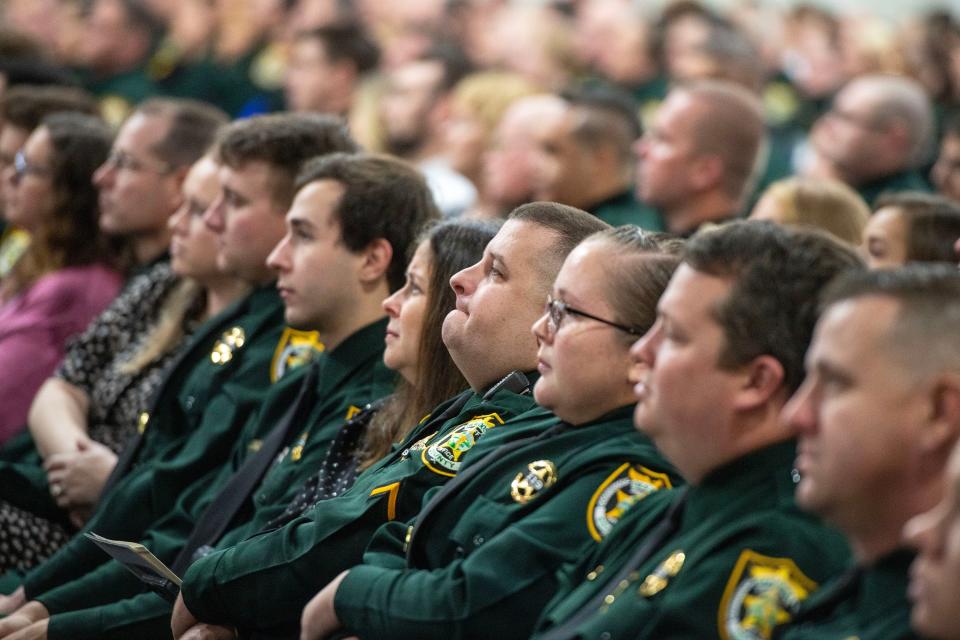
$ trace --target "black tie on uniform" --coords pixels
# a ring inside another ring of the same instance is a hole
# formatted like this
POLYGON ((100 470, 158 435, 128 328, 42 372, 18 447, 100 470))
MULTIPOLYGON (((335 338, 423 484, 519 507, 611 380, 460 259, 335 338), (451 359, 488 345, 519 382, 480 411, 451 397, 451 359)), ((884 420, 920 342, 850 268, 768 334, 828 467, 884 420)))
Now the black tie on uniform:
POLYGON ((671 505, 660 522, 653 528, 630 558, 622 570, 607 582, 597 598, 592 599, 575 612, 566 622, 560 624, 541 636, 541 640, 569 640, 577 637, 577 631, 580 625, 596 614, 604 604, 605 597, 625 580, 642 564, 648 560, 678 528, 688 495, 688 487, 677 490, 681 493, 671 505))
POLYGON ((256 487, 284 445, 304 423, 315 402, 320 365, 315 361, 310 364, 297 398, 288 411, 263 441, 259 450, 244 462, 200 517, 186 543, 177 556, 171 569, 179 576, 192 564, 194 553, 202 546, 215 544, 256 487))

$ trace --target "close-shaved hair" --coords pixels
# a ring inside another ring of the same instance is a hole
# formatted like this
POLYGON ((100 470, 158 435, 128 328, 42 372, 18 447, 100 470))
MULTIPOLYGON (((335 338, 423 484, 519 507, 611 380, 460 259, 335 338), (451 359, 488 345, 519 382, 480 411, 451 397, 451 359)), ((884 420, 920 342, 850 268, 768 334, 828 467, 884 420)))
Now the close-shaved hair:
POLYGON ((765 140, 765 123, 762 105, 757 97, 744 88, 731 82, 716 80, 703 80, 682 85, 674 90, 687 94, 696 105, 692 124, 697 153, 718 156, 724 164, 723 181, 724 191, 735 200, 742 200, 760 168, 760 159, 765 140))
POLYGON ((878 123, 885 124, 895 121, 906 129, 909 137, 907 159, 907 168, 916 168, 921 166, 928 160, 935 142, 935 120, 932 106, 922 86, 917 82, 906 77, 880 74, 874 74, 855 78, 847 86, 863 90, 873 96, 872 104, 873 116, 878 123))
POLYGON ((937 375, 944 372, 960 372, 960 272, 954 265, 923 263, 914 263, 895 270, 874 270, 846 274, 835 281, 825 292, 821 303, 825 309, 848 300, 867 297, 880 297, 894 299, 898 304, 898 310, 888 338, 884 343, 891 349, 898 364, 911 371, 916 378, 937 375))
POLYGON ((581 242, 593 234, 612 227, 595 216, 574 207, 553 202, 545 202, 539 201, 525 204, 515 209, 509 214, 508 219, 525 222, 539 226, 555 235, 553 251, 538 262, 544 296, 550 288, 568 254, 581 242))

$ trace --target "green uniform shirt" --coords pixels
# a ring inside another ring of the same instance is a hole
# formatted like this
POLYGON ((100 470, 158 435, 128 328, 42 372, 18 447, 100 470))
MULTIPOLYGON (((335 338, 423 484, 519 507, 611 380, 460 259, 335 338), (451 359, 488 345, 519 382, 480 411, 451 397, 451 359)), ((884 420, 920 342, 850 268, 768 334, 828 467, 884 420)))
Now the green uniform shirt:
POLYGON ((794 506, 791 470, 795 452, 794 442, 784 442, 749 454, 709 474, 699 485, 686 491, 686 504, 672 528, 666 513, 677 503, 677 490, 653 496, 647 509, 629 511, 593 557, 569 567, 559 576, 561 587, 537 625, 539 638, 626 638, 769 639, 774 627, 789 620, 798 606, 824 580, 840 573, 850 557, 841 536, 794 506), (630 563, 635 553, 641 556, 638 562, 630 563))
POLYGON ((880 195, 908 191, 917 191, 928 194, 931 190, 930 185, 918 171, 906 171, 872 181, 858 186, 856 190, 872 209, 880 195))
POLYGON ((564 563, 573 562, 597 546, 629 503, 639 502, 655 491, 676 485, 680 478, 647 438, 632 427, 633 405, 621 408, 585 425, 570 426, 552 415, 508 422, 498 436, 483 444, 488 455, 468 462, 460 476, 426 502, 411 531, 406 559, 395 543, 397 530, 382 529, 374 539, 363 564, 352 569, 336 594, 336 610, 350 633, 371 638, 528 638, 539 610, 548 602, 556 587, 554 573, 564 563))
POLYGON ((885 556, 869 567, 857 567, 826 585, 804 602, 794 621, 778 630, 777 640, 909 640, 917 637, 910 628, 910 604, 907 598, 908 570, 915 553, 901 548, 885 556))
MULTIPOLYGON (((347 418, 364 406, 390 393, 394 386, 395 374, 382 363, 386 318, 358 330, 331 351, 323 353, 314 365, 319 371, 314 404, 309 411, 305 426, 279 454, 242 511, 234 519, 218 546, 229 546, 225 541, 242 539, 260 530, 287 506, 307 479, 315 475, 335 434, 347 418)), ((130 601, 113 604, 121 598, 135 596, 143 587, 118 563, 110 561, 80 579, 44 594, 40 599, 52 614, 48 634, 50 638, 122 638, 147 635, 151 622, 155 632, 164 637, 169 636, 170 605, 151 593, 144 593, 130 601)), ((250 423, 236 442, 232 463, 211 473, 211 480, 195 483, 181 498, 174 510, 149 530, 141 542, 163 561, 171 564, 204 511, 220 494, 226 482, 282 418, 299 393, 307 367, 302 367, 297 375, 274 387, 265 402, 262 414, 250 423)))
MULTIPOLYGON (((283 327, 283 306, 274 288, 270 286, 258 289, 203 325, 196 333, 160 387, 150 416, 141 420, 143 436, 132 465, 120 479, 105 491, 95 513, 83 528, 110 538, 136 540, 156 521, 173 507, 180 493, 212 469, 223 464, 238 433, 262 400, 271 384, 271 365, 283 327)), ((107 556, 82 536, 77 536, 53 556, 30 572, 23 583, 28 597, 34 598, 54 587, 79 577, 106 561, 107 556)))
POLYGON ((340 572, 360 562, 364 548, 379 526, 391 520, 408 521, 418 512, 425 492, 455 476, 475 443, 500 430, 504 422, 536 406, 528 392, 522 394, 500 387, 484 396, 468 391, 442 404, 411 433, 402 445, 359 475, 354 485, 339 496, 321 501, 301 517, 276 530, 265 532, 230 548, 196 561, 185 574, 181 593, 189 609, 202 621, 231 624, 242 629, 294 633, 299 627, 300 612, 310 598, 340 572))
POLYGON ((666 227, 660 213, 655 209, 639 202, 634 196, 632 191, 627 190, 592 206, 588 210, 598 218, 614 227, 629 224, 638 226, 648 231, 665 231, 666 227))

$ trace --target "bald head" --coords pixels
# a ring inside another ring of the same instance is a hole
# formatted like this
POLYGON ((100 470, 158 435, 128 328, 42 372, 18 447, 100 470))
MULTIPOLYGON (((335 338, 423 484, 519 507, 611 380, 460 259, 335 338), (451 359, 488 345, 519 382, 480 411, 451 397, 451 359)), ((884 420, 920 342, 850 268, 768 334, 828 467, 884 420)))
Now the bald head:
POLYGON ((723 163, 722 187, 731 198, 738 201, 744 196, 750 183, 758 168, 758 157, 764 142, 765 128, 762 106, 757 98, 747 90, 730 82, 720 81, 700 81, 675 90, 690 100, 691 108, 693 142, 695 151, 701 154, 717 156, 723 163))
POLYGON ((845 96, 860 102, 879 126, 901 126, 904 132, 903 149, 904 168, 915 168, 921 166, 929 156, 934 139, 934 116, 930 102, 922 86, 918 83, 905 77, 878 74, 859 77, 852 81, 842 89, 837 99, 839 101, 845 96))

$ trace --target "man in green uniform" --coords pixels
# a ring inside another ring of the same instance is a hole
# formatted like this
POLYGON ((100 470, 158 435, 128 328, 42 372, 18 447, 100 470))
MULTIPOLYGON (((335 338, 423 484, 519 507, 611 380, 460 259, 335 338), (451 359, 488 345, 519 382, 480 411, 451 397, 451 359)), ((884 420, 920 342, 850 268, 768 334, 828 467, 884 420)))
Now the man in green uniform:
MULTIPOLYGON (((400 286, 409 248, 426 223, 439 217, 424 180, 412 167, 388 158, 336 153, 308 163, 300 174, 298 191, 288 215, 288 232, 267 261, 280 275, 278 286, 286 304, 285 317, 293 327, 316 330, 326 349, 307 375, 278 385, 266 398, 263 410, 246 428, 234 446, 233 463, 211 472, 208 480, 194 485, 179 501, 173 512, 148 531, 142 542, 160 558, 182 571, 194 555, 224 540, 238 541, 264 528, 295 498, 303 483, 317 471, 337 430, 355 411, 391 392, 394 374, 382 364, 385 322, 381 301, 400 286)), ((80 579, 44 594, 39 599, 52 612, 48 638, 119 638, 169 635, 170 605, 151 594, 136 595, 142 586, 117 563, 110 562, 80 579), (128 601, 110 604, 128 596, 128 601)))
POLYGON ((535 408, 526 378, 511 371, 532 372, 536 364, 537 342, 527 329, 541 313, 546 295, 563 258, 580 240, 605 225, 583 213, 554 203, 536 203, 517 209, 486 249, 481 262, 451 279, 458 305, 443 322, 443 340, 472 389, 436 407, 392 453, 365 471, 346 492, 324 501, 282 528, 259 535, 195 562, 187 572, 173 617, 174 636, 181 637, 199 620, 251 632, 291 634, 298 628, 301 609, 311 597, 341 572, 357 563, 375 530, 386 521, 406 522, 418 513, 425 492, 456 476, 476 443, 501 429, 513 417, 535 408))
MULTIPOLYGON (((155 99, 144 104, 121 126, 107 160, 94 174, 101 212, 98 223, 107 234, 126 245, 130 278, 118 298, 71 343, 58 370, 41 386, 34 399, 29 417, 30 430, 6 445, 0 465, 0 499, 47 520, 62 524, 59 535, 66 538, 75 528, 67 521, 67 513, 88 514, 118 458, 112 449, 91 445, 81 450, 77 442, 90 442, 88 415, 95 378, 112 363, 117 354, 135 350, 141 338, 156 323, 164 300, 177 282, 168 261, 169 219, 183 201, 182 185, 190 166, 206 152, 227 117, 215 108, 190 101, 155 99), (86 491, 78 491, 68 482, 49 484, 42 462, 56 455, 59 465, 91 480, 86 491)), ((122 431, 135 429, 135 418, 116 427, 122 431)), ((28 569, 44 558, 37 558, 19 568, 28 569)))
POLYGON ((769 638, 774 627, 791 619, 797 604, 843 567, 848 555, 841 537, 794 507, 792 468, 795 447, 779 420, 780 409, 803 378, 803 356, 815 323, 817 292, 838 273, 861 265, 856 254, 823 235, 786 229, 767 223, 739 222, 701 233, 688 243, 683 262, 660 301, 656 325, 634 346, 634 355, 649 368, 635 388, 640 402, 634 420, 689 482, 691 488, 658 493, 621 518, 595 554, 561 572, 561 588, 539 622, 537 638, 769 638))
MULTIPOLYGON (((266 116, 236 123, 225 131, 218 145, 222 194, 206 214, 206 222, 220 237, 217 259, 220 268, 252 284, 254 291, 199 328, 160 388, 150 412, 142 414, 140 436, 127 445, 107 483, 95 513, 83 528, 110 538, 140 539, 149 526, 171 510, 181 493, 224 464, 239 431, 259 407, 280 370, 274 354, 284 347, 283 306, 273 284, 273 275, 264 260, 285 232, 284 215, 292 197, 294 178, 304 160, 319 154, 355 147, 340 121, 322 116, 266 116)), ((19 589, 3 603, 6 608, 31 600, 0 625, 1 633, 35 620, 46 629, 48 608, 34 599, 55 587, 82 576, 108 560, 106 556, 81 535, 76 537, 56 554, 28 574, 19 589)))
POLYGON ((641 201, 660 210, 668 231, 681 236, 693 235, 703 224, 724 222, 740 215, 747 199, 765 134, 764 118, 759 100, 747 90, 729 81, 695 81, 672 89, 656 114, 653 125, 636 144, 638 194, 641 201))
POLYGON ((571 253, 557 277, 547 312, 532 328, 540 343, 540 376, 533 394, 540 405, 555 413, 544 418, 511 421, 479 445, 462 474, 426 503, 404 539, 404 526, 387 525, 378 531, 364 557, 364 563, 342 574, 316 596, 304 611, 302 638, 323 638, 340 625, 359 637, 440 639, 469 637, 528 638, 538 613, 557 588, 553 575, 562 564, 574 562, 599 544, 626 506, 679 483, 679 478, 648 439, 633 429, 633 386, 629 378, 631 336, 641 335, 653 322, 655 304, 679 259, 662 254, 656 243, 628 228, 590 238, 571 253), (629 284, 643 281, 643 290, 629 284))
POLYGON ((633 224, 652 231, 664 231, 664 222, 655 210, 638 202, 633 190, 634 158, 631 146, 641 133, 639 121, 628 98, 614 91, 597 87, 562 94, 564 109, 555 111, 531 133, 535 136, 534 165, 535 195, 537 199, 561 202, 588 211, 612 226, 633 224))
POLYGON ((930 186, 920 171, 932 157, 935 133, 934 115, 929 99, 920 84, 905 77, 866 75, 852 80, 836 96, 829 111, 815 123, 810 136, 812 158, 805 172, 841 180, 856 190, 871 207, 878 197, 885 192, 910 191, 930 191, 930 186))
POLYGON ((954 267, 917 265, 892 272, 869 272, 840 280, 827 292, 826 306, 807 357, 807 378, 783 411, 784 421, 799 439, 796 467, 801 479, 796 489, 797 504, 825 518, 845 533, 857 561, 855 567, 803 603, 800 613, 780 637, 794 639, 840 640, 854 636, 862 640, 892 640, 915 637, 910 628, 910 607, 907 597, 908 567, 914 553, 903 546, 903 527, 909 519, 934 507, 942 494, 948 458, 960 431, 960 392, 957 381, 960 365, 957 319, 960 315, 960 275, 954 267))
POLYGON ((105 119, 116 126, 127 117, 135 105, 160 92, 148 73, 148 62, 163 26, 143 3, 127 0, 94 0, 85 18, 87 30, 85 68, 80 69, 84 86, 98 97, 105 119))

